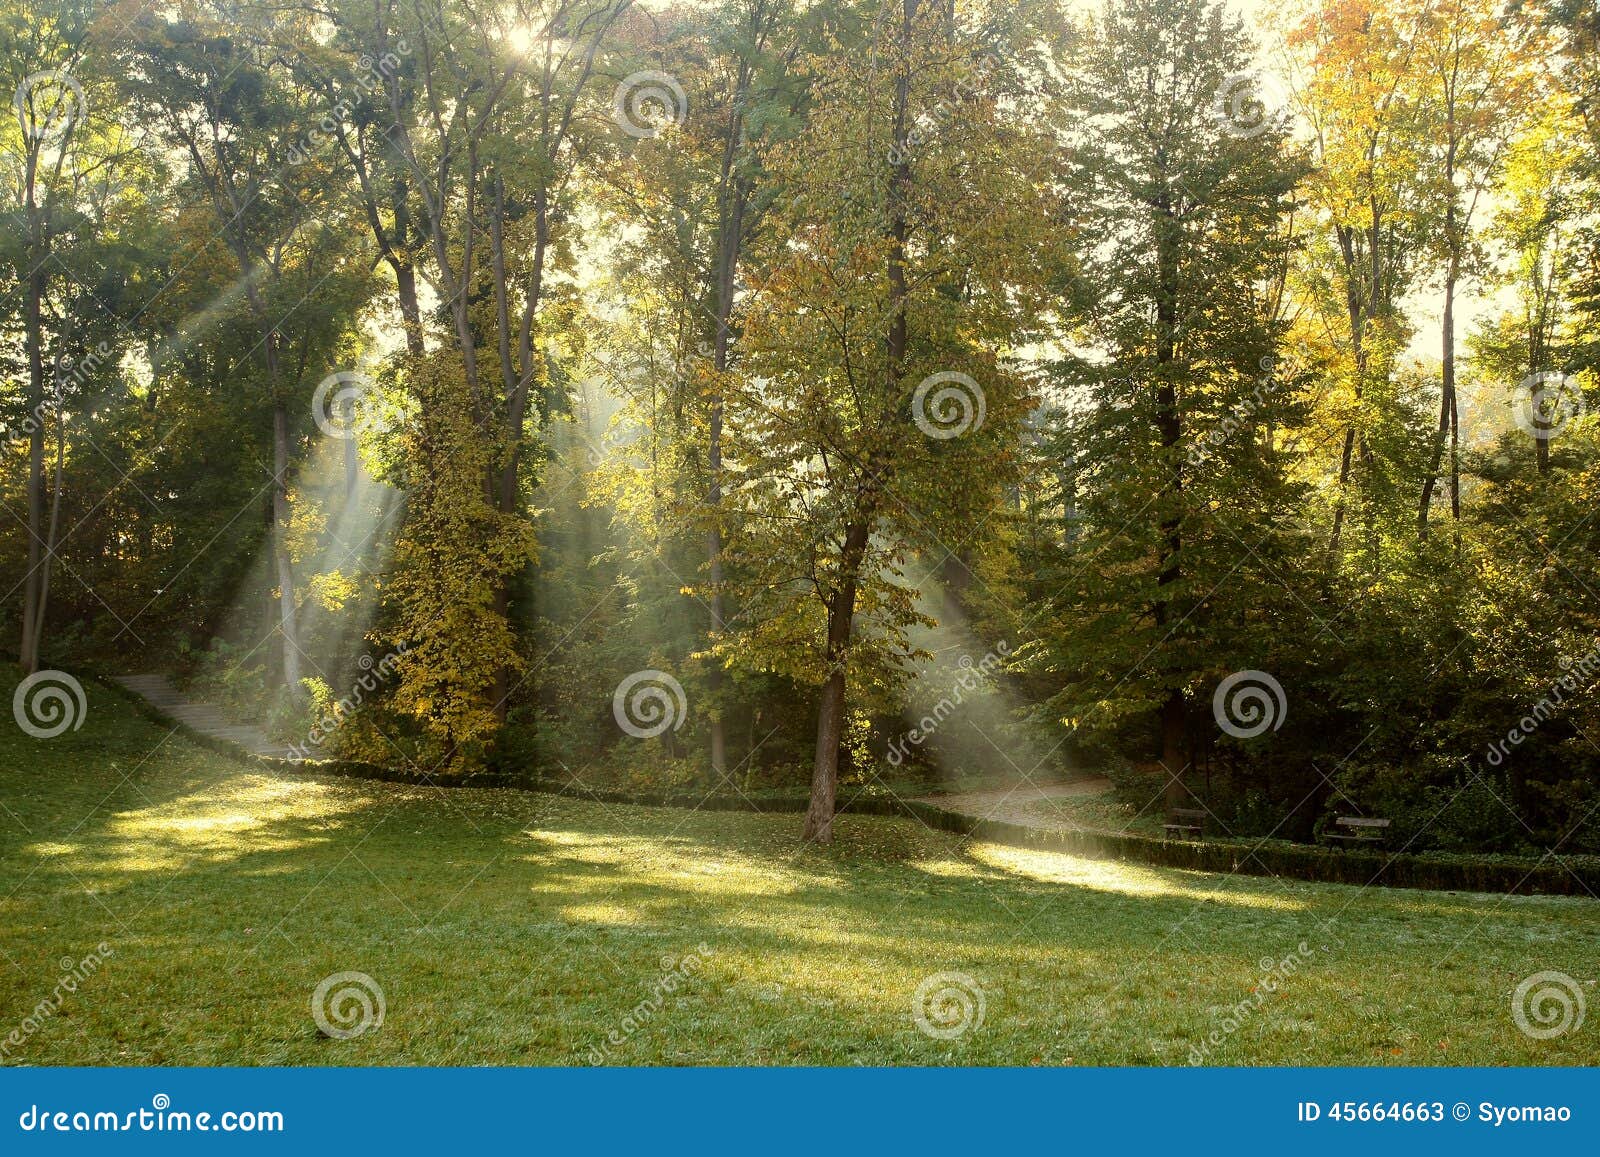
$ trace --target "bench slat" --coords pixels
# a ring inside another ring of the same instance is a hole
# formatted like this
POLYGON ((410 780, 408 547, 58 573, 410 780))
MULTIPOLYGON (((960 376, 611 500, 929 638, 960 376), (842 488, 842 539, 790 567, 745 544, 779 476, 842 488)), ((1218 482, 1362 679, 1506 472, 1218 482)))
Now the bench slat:
POLYGON ((1370 828, 1379 829, 1391 826, 1391 820, 1383 818, 1337 817, 1336 824, 1353 828, 1370 828))

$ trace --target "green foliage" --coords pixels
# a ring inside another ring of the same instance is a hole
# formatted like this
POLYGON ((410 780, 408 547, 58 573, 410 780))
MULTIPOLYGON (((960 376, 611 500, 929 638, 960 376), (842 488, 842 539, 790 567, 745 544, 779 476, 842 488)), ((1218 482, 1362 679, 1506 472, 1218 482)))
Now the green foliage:
POLYGON ((30 0, 0 11, 0 89, 65 67, 86 96, 69 133, 43 143, 10 117, 0 123, 0 187, 13 228, 0 239, 0 608, 17 620, 47 585, 44 658, 167 670, 289 739, 350 694, 368 649, 407 646, 396 671, 342 720, 328 751, 409 774, 497 772, 657 791, 795 790, 834 726, 845 783, 993 782, 1106 767, 1145 808, 1175 747, 1193 789, 1231 831, 1311 840, 1341 808, 1389 816, 1414 849, 1600 849, 1600 697, 1587 660, 1600 644, 1600 360, 1594 335, 1600 226, 1595 17, 1589 10, 1315 0, 1282 17, 1282 62, 1213 1, 1114 0, 1090 18, 1049 2, 922 4, 908 21, 860 4, 750 0, 645 11, 619 0, 579 0, 546 24, 434 0, 259 6, 187 0, 156 13, 30 0), (682 725, 643 741, 617 727, 610 698, 624 678, 664 670, 685 688, 682 725), (1284 725, 1247 739, 1220 730, 1211 699, 1223 678, 1267 671, 1285 690, 1284 725), (330 373, 368 373, 391 418, 348 442, 320 430, 311 400, 330 373), (992 681, 897 764, 888 754, 948 689, 953 659, 1011 645, 992 681), (1558 375, 1571 420, 1546 439, 1525 429, 1529 375, 1558 375), (613 80, 665 71, 662 108, 615 110, 613 80), (1246 73, 1285 66, 1288 124, 1254 106, 1246 73), (1458 292, 1460 343, 1448 342, 1432 296, 1446 280, 1458 292))
POLYGON ((452 768, 475 762, 498 726, 497 709, 504 692, 495 685, 502 670, 521 671, 523 663, 498 596, 506 579, 534 560, 535 542, 527 521, 496 510, 485 500, 484 485, 497 450, 472 419, 459 359, 447 352, 414 362, 407 383, 418 404, 418 417, 407 433, 409 458, 427 467, 412 471, 405 528, 395 549, 394 572, 386 594, 394 613, 391 638, 405 646, 395 708, 421 722, 434 737, 452 768))

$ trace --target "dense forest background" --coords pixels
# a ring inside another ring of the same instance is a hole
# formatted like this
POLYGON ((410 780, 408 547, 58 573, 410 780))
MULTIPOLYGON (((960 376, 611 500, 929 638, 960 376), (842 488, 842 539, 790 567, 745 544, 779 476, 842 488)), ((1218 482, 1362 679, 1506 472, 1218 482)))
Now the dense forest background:
POLYGON ((1140 807, 1202 803, 1229 832, 1311 840, 1334 812, 1389 816, 1411 849, 1600 852, 1600 463, 1595 316, 1600 301, 1600 12, 1591 1, 1327 0, 1233 10, 1205 0, 632 3, 628 0, 176 0, 163 4, 0 1, 0 62, 15 114, 0 127, 5 226, 0 235, 0 600, 22 669, 169 670, 312 757, 376 762, 444 780, 509 767, 593 786, 811 791, 805 836, 827 840, 839 785, 922 787, 1110 773, 1140 807))

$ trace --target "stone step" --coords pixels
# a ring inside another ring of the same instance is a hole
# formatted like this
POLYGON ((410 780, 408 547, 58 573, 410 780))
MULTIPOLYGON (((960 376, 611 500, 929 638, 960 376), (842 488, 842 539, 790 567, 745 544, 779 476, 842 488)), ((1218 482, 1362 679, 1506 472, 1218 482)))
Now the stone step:
POLYGON ((201 734, 231 743, 253 754, 282 757, 289 753, 285 746, 273 741, 257 726, 237 722, 216 705, 187 698, 174 685, 169 676, 159 673, 141 673, 114 677, 115 682, 146 700, 163 713, 201 734))

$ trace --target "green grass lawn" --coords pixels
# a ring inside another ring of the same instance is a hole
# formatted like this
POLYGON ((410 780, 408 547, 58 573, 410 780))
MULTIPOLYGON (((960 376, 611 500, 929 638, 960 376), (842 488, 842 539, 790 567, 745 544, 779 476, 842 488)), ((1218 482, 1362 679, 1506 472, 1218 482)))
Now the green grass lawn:
POLYGON ((1528 974, 1555 969, 1577 978, 1591 1005, 1600 964, 1600 902, 1393 891, 1151 869, 964 841, 905 820, 844 817, 832 849, 797 849, 798 817, 602 806, 507 790, 427 790, 356 781, 301 781, 256 773, 152 726, 110 690, 90 684, 87 724, 54 740, 33 740, 5 721, 0 734, 0 1039, 8 1064, 522 1064, 607 1063, 1184 1064, 1204 1041, 1210 1063, 1565 1064, 1600 1062, 1600 1009, 1581 1028, 1549 1041, 1524 1036, 1511 1017, 1512 990, 1528 974), (321 1035, 309 1007, 320 980, 348 970, 368 974, 384 992, 385 1021, 350 1040, 321 1035), (964 973, 983 1005, 982 1021, 949 1040, 920 1031, 911 1009, 920 982, 938 973, 964 973), (63 970, 105 942, 112 954, 44 1017, 29 1012, 58 992, 63 970))

